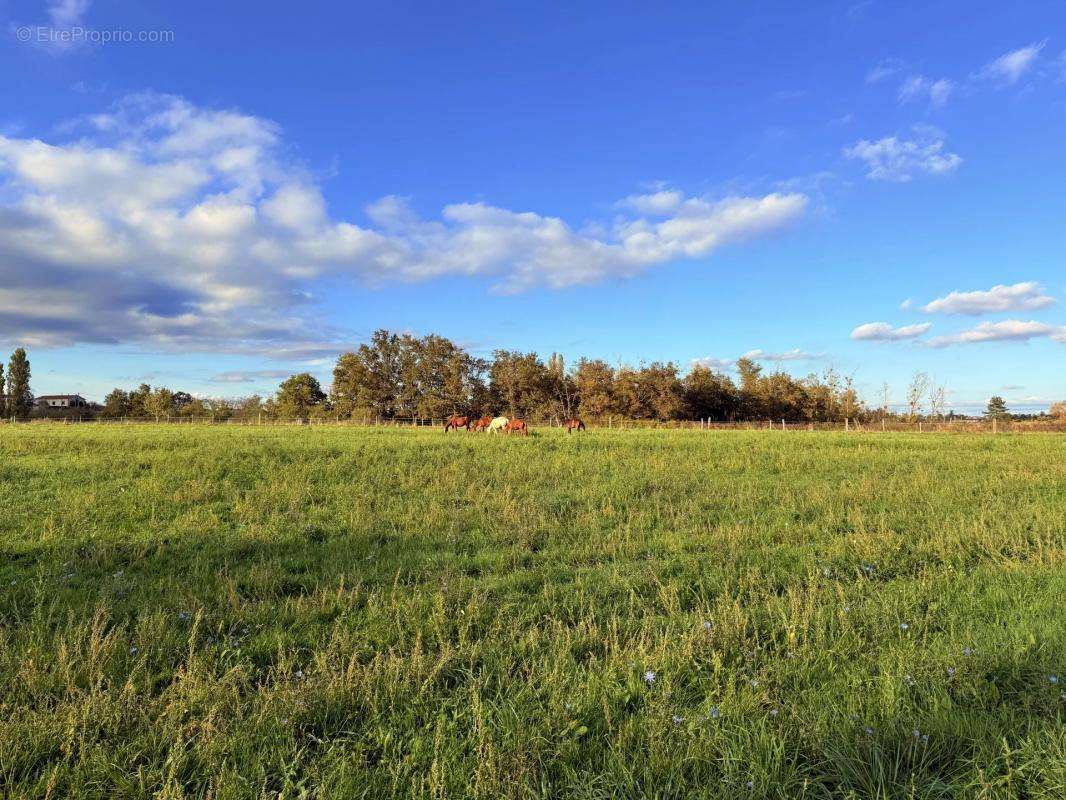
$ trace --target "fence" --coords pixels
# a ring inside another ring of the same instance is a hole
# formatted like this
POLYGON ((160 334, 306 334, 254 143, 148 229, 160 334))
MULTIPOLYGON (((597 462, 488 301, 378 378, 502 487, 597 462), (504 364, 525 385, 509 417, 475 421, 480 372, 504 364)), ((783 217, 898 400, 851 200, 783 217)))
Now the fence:
MULTIPOLYGON (((1066 432, 1066 420, 1053 418, 1033 420, 959 419, 905 421, 892 419, 878 420, 862 420, 846 419, 840 422, 812 422, 762 419, 723 422, 707 420, 679 420, 671 421, 637 420, 609 416, 601 419, 586 419, 586 424, 589 429, 628 430, 695 430, 708 431, 759 430, 807 432, 818 431, 839 431, 861 433, 896 432, 921 433, 999 433, 1066 432)), ((279 418, 262 415, 235 417, 181 415, 156 419, 124 418, 39 417, 29 420, 27 424, 66 424, 135 425, 165 424, 176 425, 381 427, 400 428, 444 428, 445 418, 396 418, 384 419, 368 417, 356 419, 304 418, 279 418)), ((528 421, 531 427, 561 428, 564 422, 558 418, 528 421)), ((14 420, 0 420, 0 424, 12 424, 14 420)))

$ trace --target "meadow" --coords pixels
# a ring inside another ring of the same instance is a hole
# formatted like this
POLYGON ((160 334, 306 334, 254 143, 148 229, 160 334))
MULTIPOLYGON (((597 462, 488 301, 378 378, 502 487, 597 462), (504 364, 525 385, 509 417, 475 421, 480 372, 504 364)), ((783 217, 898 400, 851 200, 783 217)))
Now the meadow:
POLYGON ((412 428, 38 425, 0 426, 0 796, 35 798, 753 798, 1063 798, 1066 794, 1066 436, 728 431, 535 431, 527 440, 412 428))

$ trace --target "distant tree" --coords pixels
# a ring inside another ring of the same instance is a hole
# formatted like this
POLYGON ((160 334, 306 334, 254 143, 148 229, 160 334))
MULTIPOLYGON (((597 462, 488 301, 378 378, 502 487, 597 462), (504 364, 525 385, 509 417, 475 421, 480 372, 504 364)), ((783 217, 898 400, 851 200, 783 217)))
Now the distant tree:
POLYGON ((30 388, 31 368, 25 350, 20 347, 15 350, 10 359, 7 372, 8 402, 7 412, 12 416, 20 418, 28 417, 32 408, 34 399, 30 388))
POLYGON ((115 419, 125 417, 130 414, 130 401, 129 394, 125 391, 116 387, 105 397, 104 406, 100 413, 101 417, 108 419, 115 419))
POLYGON ((1049 411, 1050 415, 1061 421, 1066 421, 1066 401, 1062 401, 1051 404, 1049 411))
POLYGON ((985 417, 991 419, 1002 419, 1009 416, 1009 411, 1003 398, 997 395, 991 397, 988 401, 985 413, 985 417))
POLYGON ((6 417, 7 405, 7 397, 5 389, 5 382, 4 365, 0 361, 0 418, 6 417))
POLYGON ((326 395, 322 390, 318 380, 308 373, 302 373, 291 376, 280 385, 277 397, 277 406, 279 415, 284 418, 295 418, 306 419, 310 417, 317 408, 321 407, 326 399, 326 395))
POLYGON ((909 411, 909 420, 913 422, 917 419, 921 409, 922 399, 929 384, 929 377, 927 373, 921 372, 916 372, 912 377, 907 393, 907 399, 909 411))
POLYGON ((746 418, 766 417, 766 412, 763 401, 761 381, 762 368, 754 361, 743 356, 736 363, 735 368, 738 374, 741 404, 740 412, 746 418))
POLYGON ((139 419, 148 418, 150 415, 148 409, 148 399, 153 391, 148 383, 142 383, 137 389, 130 392, 128 398, 128 415, 133 418, 139 419))
POLYGON ((739 398, 736 387, 727 376, 716 372, 705 366, 696 364, 689 372, 682 381, 683 396, 686 415, 692 419, 709 419, 720 421, 731 419, 735 415, 739 398))
POLYGON ((576 391, 579 398, 578 405, 579 416, 595 419, 603 417, 615 412, 613 395, 614 371, 610 365, 601 360, 593 360, 582 358, 578 363, 575 377, 576 391))
POLYGON ((545 398, 546 368, 535 353, 523 353, 515 351, 496 350, 489 371, 489 385, 491 395, 495 400, 497 406, 511 416, 528 416, 543 409, 545 398))
POLYGON ((338 416, 346 417, 358 413, 368 413, 390 419, 400 410, 404 367, 402 354, 404 343, 399 335, 382 329, 374 332, 369 343, 362 344, 355 352, 344 353, 340 356, 333 373, 332 400, 338 416))
POLYGON ((684 408, 684 396, 682 384, 678 376, 678 367, 672 363, 655 362, 642 368, 637 372, 638 391, 652 418, 664 421, 681 418, 684 408))
POLYGON ((145 412, 157 422, 164 418, 170 416, 174 408, 174 393, 170 390, 164 387, 159 387, 150 393, 144 401, 145 412))

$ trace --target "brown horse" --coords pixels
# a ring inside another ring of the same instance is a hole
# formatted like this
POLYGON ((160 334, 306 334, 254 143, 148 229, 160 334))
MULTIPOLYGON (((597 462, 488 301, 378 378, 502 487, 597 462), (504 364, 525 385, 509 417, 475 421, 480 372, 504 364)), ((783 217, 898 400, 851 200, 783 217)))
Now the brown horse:
POLYGON ((572 433, 574 430, 583 431, 586 429, 585 423, 580 419, 575 417, 566 421, 564 424, 568 434, 572 433))
POLYGON ((504 428, 506 434, 520 433, 524 436, 528 436, 529 434, 525 421, 518 419, 510 419, 504 428))
POLYGON ((460 428, 466 428, 469 432, 471 423, 470 417, 464 416, 453 415, 448 418, 444 430, 445 434, 446 433, 453 429, 457 431, 460 428))
POLYGON ((476 432, 481 431, 483 432, 487 430, 492 421, 493 417, 490 415, 488 416, 484 416, 473 422, 473 430, 476 432))

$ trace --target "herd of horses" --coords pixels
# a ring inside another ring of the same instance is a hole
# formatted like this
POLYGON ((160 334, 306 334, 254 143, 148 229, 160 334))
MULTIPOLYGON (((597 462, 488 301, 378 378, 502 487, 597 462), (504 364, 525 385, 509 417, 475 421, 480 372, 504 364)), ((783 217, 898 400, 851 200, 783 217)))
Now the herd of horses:
MULTIPOLYGON (((457 431, 461 428, 471 431, 479 432, 529 435, 528 427, 525 421, 520 419, 513 419, 502 416, 497 417, 485 416, 475 419, 469 416, 452 415, 447 421, 444 428, 445 433, 453 430, 457 431)), ((568 420, 563 424, 568 434, 574 431, 584 431, 586 427, 583 421, 576 417, 568 420)))

